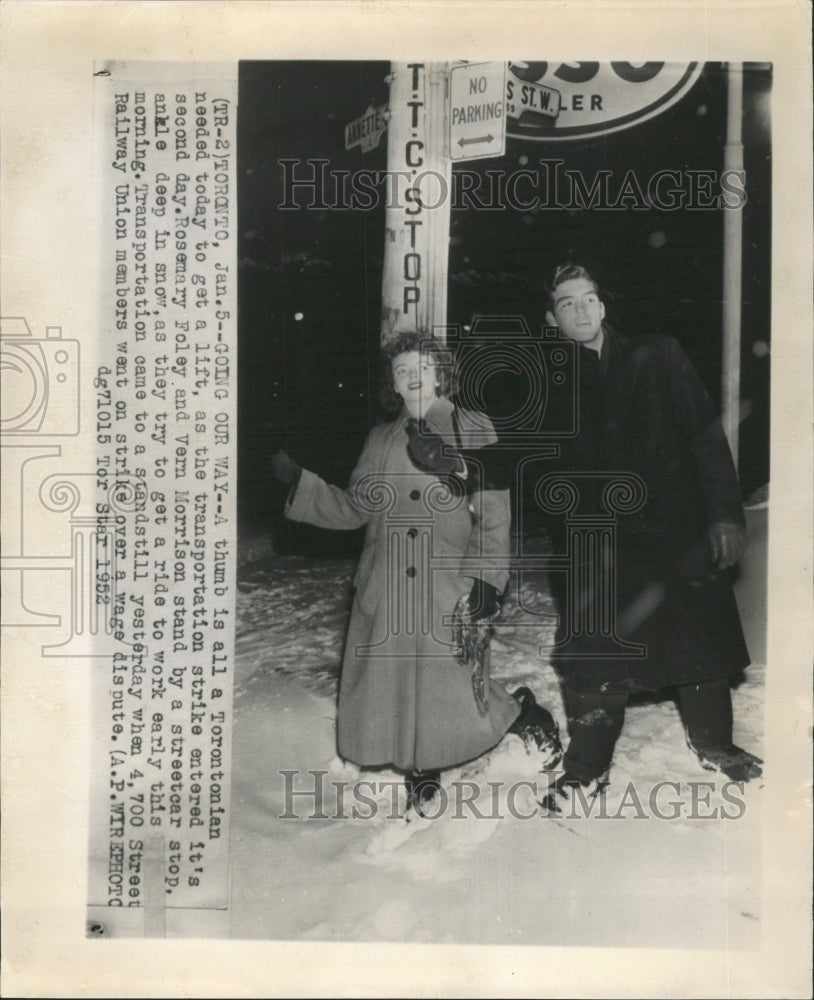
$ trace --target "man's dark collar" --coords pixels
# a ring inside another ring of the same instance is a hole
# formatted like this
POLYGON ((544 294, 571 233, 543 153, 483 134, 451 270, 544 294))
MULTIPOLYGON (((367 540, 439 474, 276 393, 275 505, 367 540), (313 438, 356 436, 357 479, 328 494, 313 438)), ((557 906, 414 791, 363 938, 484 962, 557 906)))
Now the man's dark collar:
POLYGON ((610 364, 612 351, 612 331, 603 322, 602 327, 603 337, 601 346, 599 352, 583 344, 579 345, 598 365, 600 372, 603 377, 607 376, 610 364))
POLYGON ((611 350, 611 332, 609 328, 603 324, 602 328, 603 332, 603 340, 600 352, 599 359, 600 369, 603 377, 607 375, 610 366, 611 350))

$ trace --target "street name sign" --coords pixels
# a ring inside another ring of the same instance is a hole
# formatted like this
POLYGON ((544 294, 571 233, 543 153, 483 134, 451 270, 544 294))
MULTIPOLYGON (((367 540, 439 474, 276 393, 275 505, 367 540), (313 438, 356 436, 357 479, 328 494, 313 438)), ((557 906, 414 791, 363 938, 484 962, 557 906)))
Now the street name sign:
POLYGON ((371 106, 358 118, 346 125, 345 130, 345 148, 348 150, 358 145, 364 153, 377 146, 387 124, 385 116, 387 105, 371 106))
POLYGON ((531 82, 521 82, 511 75, 507 82, 506 98, 507 102, 507 115, 512 118, 518 118, 527 111, 550 117, 556 119, 559 115, 561 103, 561 96, 560 92, 550 87, 531 82))

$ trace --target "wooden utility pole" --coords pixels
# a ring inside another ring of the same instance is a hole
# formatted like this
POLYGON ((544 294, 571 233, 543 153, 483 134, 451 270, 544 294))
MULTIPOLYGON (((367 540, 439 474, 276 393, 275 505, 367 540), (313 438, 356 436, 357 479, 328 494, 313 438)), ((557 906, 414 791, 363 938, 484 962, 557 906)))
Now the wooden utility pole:
POLYGON ((446 148, 446 113, 449 67, 447 63, 416 63, 391 63, 388 132, 388 177, 382 297, 382 317, 381 336, 383 342, 395 333, 411 330, 427 331, 445 340, 451 193, 451 165, 446 148))
MULTIPOLYGON (((724 206, 723 291, 722 408, 723 426, 737 467, 738 459, 740 408, 741 312, 742 290, 742 250, 743 200, 733 207, 724 206)), ((743 107, 743 64, 729 62, 727 73, 727 133, 724 157, 724 171, 743 171, 742 115, 743 107)))

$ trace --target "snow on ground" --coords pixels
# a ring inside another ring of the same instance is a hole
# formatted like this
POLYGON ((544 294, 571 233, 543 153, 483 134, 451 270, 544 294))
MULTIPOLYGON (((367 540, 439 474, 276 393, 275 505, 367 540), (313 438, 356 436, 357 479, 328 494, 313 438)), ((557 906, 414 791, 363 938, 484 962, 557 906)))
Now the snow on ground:
MULTIPOLYGON (((435 819, 397 819, 403 800, 400 776, 388 771, 364 772, 335 756, 335 697, 348 611, 353 562, 276 556, 243 569, 238 603, 233 760, 231 936, 240 938, 739 949, 758 947, 760 923, 760 781, 734 788, 701 768, 687 747, 676 705, 670 700, 638 698, 629 707, 604 802, 568 804, 560 817, 542 816, 537 803, 544 782, 540 757, 512 734, 481 759, 443 773, 444 793, 435 819), (324 794, 319 808, 312 793, 317 780, 324 794)), ((527 683, 566 729, 555 673, 536 650, 540 634, 551 635, 551 622, 541 627, 540 611, 552 611, 543 580, 528 576, 504 607, 504 624, 493 645, 493 675, 511 689, 527 683)), ((764 667, 757 665, 734 692, 735 741, 762 756, 764 667)))

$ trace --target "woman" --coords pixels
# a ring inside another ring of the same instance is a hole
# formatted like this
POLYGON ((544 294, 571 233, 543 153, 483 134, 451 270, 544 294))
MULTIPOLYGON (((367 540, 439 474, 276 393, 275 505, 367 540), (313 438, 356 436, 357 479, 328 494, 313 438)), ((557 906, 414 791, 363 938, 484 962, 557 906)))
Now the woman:
MULTIPOLYGON (((497 598, 508 582, 510 507, 509 490, 478 490, 469 495, 455 477, 425 472, 412 461, 408 447, 415 434, 438 435, 445 443, 460 447, 462 435, 471 449, 497 440, 490 422, 484 415, 456 409, 450 399, 452 372, 449 349, 431 337, 409 332, 397 336, 383 347, 383 404, 396 419, 372 429, 346 490, 328 484, 279 453, 272 459, 276 476, 292 485, 284 511, 288 518, 326 528, 354 529, 367 524, 365 543, 354 581, 355 591, 339 691, 337 727, 339 755, 363 767, 393 766, 407 775, 408 802, 418 813, 439 787, 440 770, 477 757, 497 743, 521 715, 521 703, 488 678, 488 666, 476 679, 457 658, 451 619, 456 608, 469 613, 465 621, 488 622, 498 611, 497 598)), ((523 704, 522 726, 537 707, 526 688, 517 693, 523 704)))

